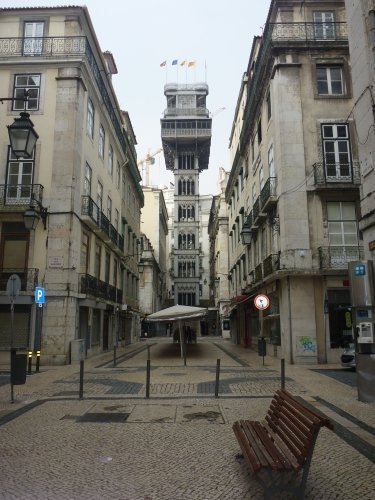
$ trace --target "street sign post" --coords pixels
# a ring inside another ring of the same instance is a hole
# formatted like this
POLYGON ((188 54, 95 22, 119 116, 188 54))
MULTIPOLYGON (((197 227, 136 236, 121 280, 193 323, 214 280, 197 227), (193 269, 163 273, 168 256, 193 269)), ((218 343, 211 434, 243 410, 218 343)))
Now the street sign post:
POLYGON ((269 296, 262 294, 258 294, 254 299, 254 305, 259 311, 260 336, 258 343, 259 355, 263 355, 263 364, 264 366, 265 346, 265 342, 263 334, 263 310, 267 309, 270 305, 269 296))
POLYGON ((42 287, 36 287, 34 292, 35 296, 35 303, 40 304, 44 304, 45 302, 45 289, 42 287))
POLYGON ((8 279, 6 289, 8 297, 10 301, 11 319, 10 345, 10 374, 11 396, 11 403, 14 403, 13 378, 13 374, 15 354, 13 347, 14 327, 14 303, 21 289, 21 281, 20 277, 16 274, 12 274, 8 279))

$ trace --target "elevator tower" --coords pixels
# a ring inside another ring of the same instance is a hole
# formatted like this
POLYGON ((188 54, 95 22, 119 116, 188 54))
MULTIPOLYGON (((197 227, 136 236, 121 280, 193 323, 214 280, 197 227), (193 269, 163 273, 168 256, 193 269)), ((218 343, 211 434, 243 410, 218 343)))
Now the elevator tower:
POLYGON ((167 101, 167 107, 161 120, 161 136, 166 168, 174 172, 174 203, 173 242, 171 248, 171 289, 175 304, 199 306, 202 293, 202 255, 199 196, 199 173, 208 168, 211 140, 212 120, 206 106, 206 98, 208 94, 208 87, 207 83, 185 84, 170 83, 165 85, 164 91, 167 101))

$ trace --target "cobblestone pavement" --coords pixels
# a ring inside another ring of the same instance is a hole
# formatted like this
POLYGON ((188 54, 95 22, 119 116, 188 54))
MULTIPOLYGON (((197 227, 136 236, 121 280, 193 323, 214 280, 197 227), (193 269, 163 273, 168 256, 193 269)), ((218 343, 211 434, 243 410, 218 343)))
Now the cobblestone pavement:
MULTIPOLYGON (((241 418, 263 419, 273 394, 280 386, 280 360, 266 356, 264 365, 256 353, 221 339, 198 339, 197 345, 188 345, 186 367, 180 353, 179 346, 165 338, 149 340, 118 350, 116 367, 113 367, 112 352, 85 360, 83 399, 79 399, 79 364, 60 367, 41 367, 40 372, 28 376, 25 386, 15 386, 15 404, 10 404, 10 386, 6 384, 0 386, 0 499, 68 499, 159 500, 262 499, 263 495, 257 483, 251 479, 247 465, 238 457, 239 447, 231 428, 233 422, 241 418), (146 367, 148 355, 150 359, 150 397, 146 398, 146 367), (215 397, 216 359, 220 359, 219 397, 215 397)), ((372 499, 375 455, 375 405, 358 402, 356 389, 325 375, 323 366, 286 365, 286 388, 331 418, 335 426, 335 433, 323 428, 318 438, 307 485, 306 499, 372 499)), ((330 364, 326 369, 339 368, 330 364)))

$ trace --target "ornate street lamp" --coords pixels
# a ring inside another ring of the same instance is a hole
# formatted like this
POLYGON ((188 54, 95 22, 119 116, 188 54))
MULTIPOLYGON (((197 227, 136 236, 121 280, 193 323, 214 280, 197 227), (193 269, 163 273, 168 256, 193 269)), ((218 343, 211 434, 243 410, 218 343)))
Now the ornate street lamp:
POLYGON ((34 124, 30 119, 29 113, 25 112, 21 112, 20 117, 16 117, 12 125, 7 125, 9 136, 11 149, 16 158, 31 158, 36 142, 39 137, 34 128, 34 124))
POLYGON ((252 234, 250 228, 244 226, 243 229, 240 234, 241 236, 241 240, 243 245, 249 245, 251 244, 252 234))
POLYGON ((25 227, 29 230, 35 230, 37 226, 40 219, 42 219, 43 224, 45 231, 47 227, 47 223, 48 209, 42 206, 42 204, 37 200, 32 198, 30 207, 24 212, 23 217, 25 227), (39 211, 34 208, 33 203, 34 201, 38 205, 39 211))

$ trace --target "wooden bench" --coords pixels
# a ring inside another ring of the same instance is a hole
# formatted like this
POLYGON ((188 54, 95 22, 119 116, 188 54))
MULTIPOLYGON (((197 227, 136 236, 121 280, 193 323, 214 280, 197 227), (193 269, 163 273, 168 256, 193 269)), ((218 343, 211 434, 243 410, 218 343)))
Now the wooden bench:
POLYGON ((264 498, 271 499, 280 491, 288 491, 294 494, 294 498, 303 499, 310 465, 314 447, 320 428, 325 426, 332 430, 333 426, 329 419, 316 414, 296 399, 283 388, 275 393, 264 422, 244 420, 237 421, 233 425, 233 429, 242 451, 243 455, 251 469, 253 477, 260 483, 264 490, 264 498))

